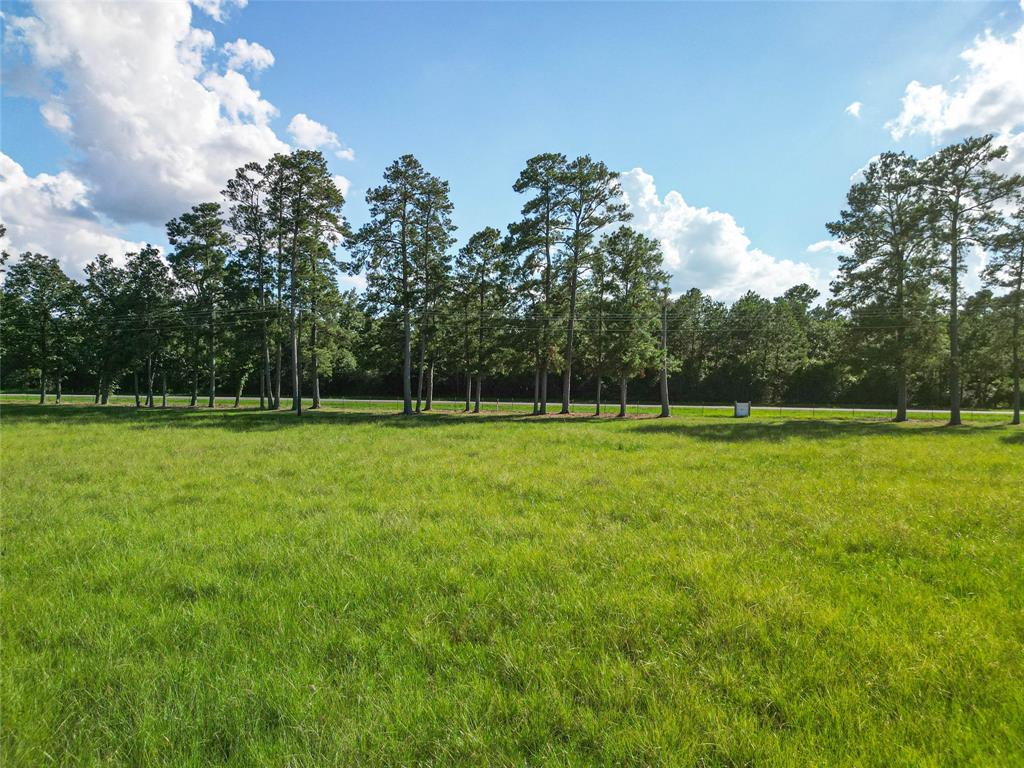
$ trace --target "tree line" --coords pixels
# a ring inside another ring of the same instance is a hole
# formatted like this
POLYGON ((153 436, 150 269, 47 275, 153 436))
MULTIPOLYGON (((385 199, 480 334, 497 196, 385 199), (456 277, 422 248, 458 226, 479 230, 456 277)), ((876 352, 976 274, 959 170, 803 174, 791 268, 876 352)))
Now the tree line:
POLYGON ((52 387, 58 403, 65 384, 106 404, 112 392, 131 392, 138 407, 165 405, 168 391, 189 392, 191 404, 213 407, 218 391, 259 395, 260 408, 282 409, 282 395, 301 414, 303 394, 320 408, 322 386, 334 393, 391 393, 399 386, 405 414, 431 410, 436 386, 465 397, 465 411, 479 411, 485 394, 532 398, 534 414, 569 413, 580 391, 602 411, 606 384, 615 386, 619 415, 625 415, 632 385, 643 399, 660 400, 666 417, 670 400, 896 404, 896 420, 906 420, 908 406, 949 402, 950 422, 958 425, 963 402, 980 408, 1010 405, 1019 424, 1024 262, 1024 179, 995 169, 1008 151, 988 135, 955 143, 922 160, 890 151, 875 158, 849 189, 846 206, 826 228, 843 249, 828 301, 804 284, 771 299, 749 291, 729 306, 694 288, 673 298, 658 242, 633 229, 617 173, 598 160, 549 152, 529 159, 512 187, 523 199, 520 218, 502 230, 489 226, 471 235, 457 251, 448 182, 428 172, 414 156, 405 154, 386 167, 381 184, 366 192, 369 220, 354 230, 342 215, 345 201, 319 151, 299 150, 237 169, 218 201, 200 203, 167 223, 168 254, 149 246, 116 261, 102 253, 86 266, 84 283, 70 279, 55 260, 39 253, 3 254, 4 281, 0 309, 0 376, 6 389, 37 385, 42 403, 52 387), (987 258, 981 290, 966 296, 962 282, 970 257, 983 250, 987 258), (338 287, 343 273, 366 280, 362 292, 338 287))

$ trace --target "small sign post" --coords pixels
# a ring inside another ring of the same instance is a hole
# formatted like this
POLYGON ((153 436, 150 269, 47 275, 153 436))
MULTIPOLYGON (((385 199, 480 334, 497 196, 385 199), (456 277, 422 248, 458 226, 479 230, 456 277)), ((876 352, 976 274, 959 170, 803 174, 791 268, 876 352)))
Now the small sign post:
POLYGON ((744 418, 750 416, 751 404, 750 402, 734 402, 734 418, 744 418))

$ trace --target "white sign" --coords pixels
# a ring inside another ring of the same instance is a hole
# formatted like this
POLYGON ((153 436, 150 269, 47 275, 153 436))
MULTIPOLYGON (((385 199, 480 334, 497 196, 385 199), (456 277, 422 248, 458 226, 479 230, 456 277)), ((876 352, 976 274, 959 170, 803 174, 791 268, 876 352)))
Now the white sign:
POLYGON ((740 418, 750 416, 751 403, 747 402, 743 403, 739 402, 735 402, 734 407, 734 417, 740 418))

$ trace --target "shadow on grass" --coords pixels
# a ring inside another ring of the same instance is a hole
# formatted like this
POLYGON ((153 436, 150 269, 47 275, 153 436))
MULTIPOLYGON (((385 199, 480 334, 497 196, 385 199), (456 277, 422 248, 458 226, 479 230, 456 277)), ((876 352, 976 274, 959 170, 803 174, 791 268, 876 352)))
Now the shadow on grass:
POLYGON ((856 421, 845 419, 757 419, 741 420, 680 416, 665 420, 645 415, 621 420, 587 414, 534 416, 517 412, 469 414, 453 411, 427 412, 414 416, 404 416, 396 410, 346 411, 336 409, 308 411, 298 418, 289 410, 272 411, 249 407, 213 410, 183 407, 136 409, 130 406, 67 405, 63 406, 4 403, 0 409, 0 424, 32 423, 103 424, 120 423, 132 429, 223 429, 242 432, 265 431, 324 425, 376 425, 384 428, 407 429, 426 429, 443 426, 470 426, 480 423, 507 423, 540 428, 550 423, 569 424, 582 428, 614 423, 621 424, 626 430, 638 433, 670 435, 711 442, 780 442, 793 439, 819 440, 840 436, 938 437, 955 439, 959 436, 994 430, 1008 432, 999 438, 1007 444, 1024 445, 1024 432, 1001 423, 974 424, 952 428, 936 423, 913 422, 901 424, 878 420, 856 421))

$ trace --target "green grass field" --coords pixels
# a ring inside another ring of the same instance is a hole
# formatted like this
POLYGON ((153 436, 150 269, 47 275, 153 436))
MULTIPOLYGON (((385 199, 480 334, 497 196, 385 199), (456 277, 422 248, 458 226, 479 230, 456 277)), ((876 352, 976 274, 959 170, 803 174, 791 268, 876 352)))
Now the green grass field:
POLYGON ((764 415, 748 420, 684 413, 671 420, 530 419, 518 415, 401 417, 382 410, 331 409, 296 418, 286 413, 34 406, 5 401, 0 417, 2 515, 2 760, 3 766, 390 766, 395 765, 1010 766, 1024 762, 1024 432, 991 419, 963 427, 764 415))

